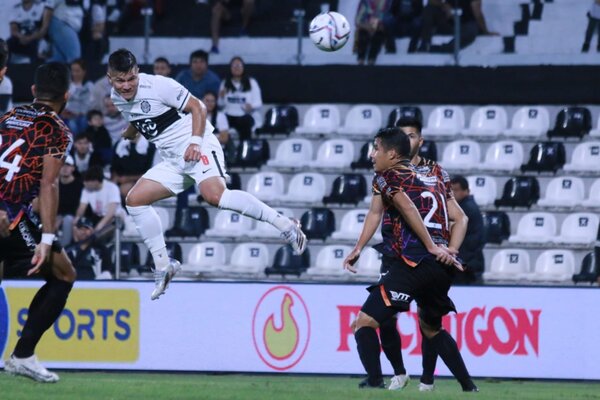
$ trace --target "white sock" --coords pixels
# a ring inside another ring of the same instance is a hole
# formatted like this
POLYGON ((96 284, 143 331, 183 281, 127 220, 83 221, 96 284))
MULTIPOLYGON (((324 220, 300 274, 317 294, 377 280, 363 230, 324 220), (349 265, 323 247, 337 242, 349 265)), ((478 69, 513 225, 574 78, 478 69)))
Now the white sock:
POLYGON ((281 231, 285 231, 289 229, 292 224, 289 218, 283 216, 273 209, 249 193, 239 190, 230 190, 226 189, 221 196, 218 207, 221 209, 226 209, 234 211, 257 220, 267 222, 271 224, 281 231))
POLYGON ((132 217, 139 233, 143 239, 153 258, 155 266, 158 270, 162 270, 166 269, 170 262, 167 251, 160 218, 152 206, 127 206, 127 210, 132 217))

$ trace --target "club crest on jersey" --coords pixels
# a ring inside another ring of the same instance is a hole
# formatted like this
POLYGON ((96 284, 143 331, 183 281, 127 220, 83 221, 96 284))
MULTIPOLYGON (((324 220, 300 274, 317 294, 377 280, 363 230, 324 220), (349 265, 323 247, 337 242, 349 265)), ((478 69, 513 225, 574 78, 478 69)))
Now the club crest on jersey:
POLYGON ((145 113, 147 113, 151 110, 151 106, 149 102, 145 100, 143 100, 140 105, 141 106, 141 110, 145 113))

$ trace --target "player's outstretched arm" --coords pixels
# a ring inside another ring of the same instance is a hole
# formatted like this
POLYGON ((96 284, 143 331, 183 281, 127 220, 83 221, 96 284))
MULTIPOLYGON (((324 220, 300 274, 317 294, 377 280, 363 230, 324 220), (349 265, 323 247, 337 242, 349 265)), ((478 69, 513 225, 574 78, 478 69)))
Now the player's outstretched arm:
POLYGON ((354 265, 358 260, 362 250, 371 239, 375 233, 381 221, 384 209, 382 200, 380 195, 373 195, 368 213, 367 213, 360 236, 354 248, 346 258, 343 264, 344 269, 354 273, 358 272, 354 265))
POLYGON ((185 152, 184 157, 184 161, 199 161, 201 156, 201 148, 206 122, 206 114, 207 116, 206 106, 199 100, 193 96, 190 96, 183 110, 184 111, 192 114, 192 138, 188 147, 185 152))
POLYGON ((450 232, 450 239, 448 248, 453 255, 459 254, 457 253, 464 240, 467 230, 468 222, 468 218, 456 200, 453 198, 447 200, 448 212, 449 218, 453 223, 450 232))

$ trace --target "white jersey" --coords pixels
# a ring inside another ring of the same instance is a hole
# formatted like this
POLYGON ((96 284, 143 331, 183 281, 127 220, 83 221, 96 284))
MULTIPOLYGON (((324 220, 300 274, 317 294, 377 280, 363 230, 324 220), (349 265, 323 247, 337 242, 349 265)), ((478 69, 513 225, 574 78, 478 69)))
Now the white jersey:
MULTIPOLYGON (((138 89, 135 97, 129 101, 125 100, 112 88, 111 93, 111 98, 114 104, 123 115, 127 121, 134 125, 142 135, 156 146, 163 158, 177 158, 183 156, 192 135, 192 113, 184 113, 183 110, 191 95, 187 89, 173 79, 165 77, 140 73, 138 89)), ((210 122, 206 121, 204 135, 205 139, 213 135, 214 128, 210 122)))
POLYGON ((25 10, 20 2, 13 7, 12 14, 10 17, 10 23, 15 23, 19 32, 25 35, 30 35, 41 27, 44 10, 46 5, 43 1, 35 0, 32 5, 28 10, 25 10))

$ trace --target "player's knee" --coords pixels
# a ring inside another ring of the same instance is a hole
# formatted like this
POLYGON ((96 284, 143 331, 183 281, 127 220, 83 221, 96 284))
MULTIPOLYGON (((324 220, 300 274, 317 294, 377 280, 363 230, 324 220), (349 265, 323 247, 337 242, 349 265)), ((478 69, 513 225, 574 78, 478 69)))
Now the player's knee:
POLYGON ((419 323, 420 329, 422 333, 425 337, 429 339, 433 338, 436 334, 438 334, 441 329, 441 317, 439 323, 435 321, 430 321, 426 322, 421 318, 419 318, 419 323))
POLYGON ((205 185, 201 185, 200 191, 203 199, 211 205, 217 207, 218 207, 225 189, 222 185, 214 184, 209 184, 205 185))
POLYGON ((370 327, 376 329, 380 326, 379 325, 377 321, 367 314, 361 311, 362 312, 359 312, 358 316, 355 322, 355 331, 356 331, 361 328, 366 327, 370 327))

